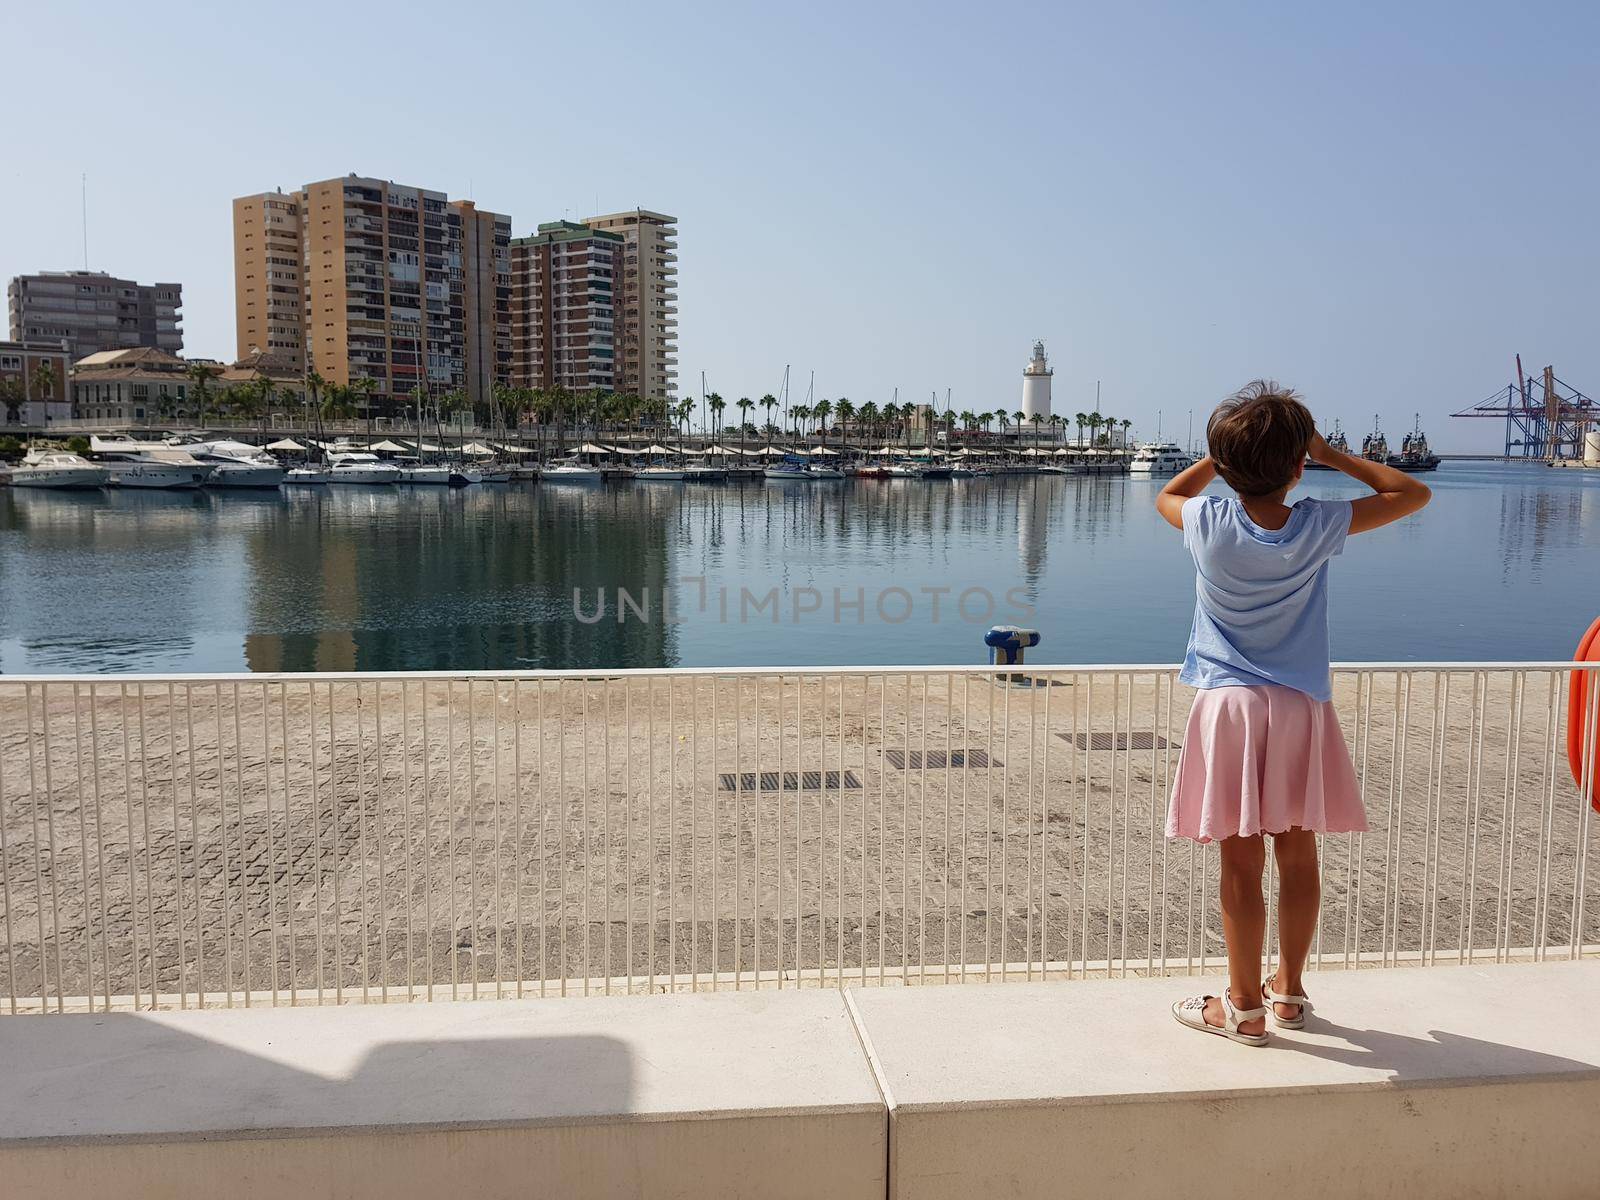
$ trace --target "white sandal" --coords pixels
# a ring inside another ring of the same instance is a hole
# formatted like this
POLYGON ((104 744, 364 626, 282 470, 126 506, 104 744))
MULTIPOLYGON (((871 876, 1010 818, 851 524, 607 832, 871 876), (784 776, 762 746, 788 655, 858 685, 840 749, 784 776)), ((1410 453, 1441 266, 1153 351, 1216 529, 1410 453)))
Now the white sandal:
POLYGON ((1276 981, 1276 972, 1262 984, 1263 997, 1272 1011, 1273 1019, 1278 1028, 1297 1030, 1305 1027, 1307 1017, 1312 1010, 1312 1004, 1307 996, 1276 992, 1271 985, 1276 981), (1300 1011, 1296 1017, 1286 1019, 1278 1016, 1275 1006, 1280 1004, 1298 1006, 1300 1011))
POLYGON ((1268 1040, 1266 1033, 1249 1034, 1239 1031, 1240 1022, 1266 1018, 1267 1011, 1265 1007, 1243 1010, 1236 1009, 1229 995, 1229 991, 1226 987, 1220 998, 1224 1014, 1224 1026, 1210 1025, 1205 1019, 1205 1005, 1211 996, 1192 996, 1174 1003, 1171 1010, 1176 1020, 1187 1027, 1228 1038, 1239 1043, 1251 1046, 1264 1046, 1268 1040))

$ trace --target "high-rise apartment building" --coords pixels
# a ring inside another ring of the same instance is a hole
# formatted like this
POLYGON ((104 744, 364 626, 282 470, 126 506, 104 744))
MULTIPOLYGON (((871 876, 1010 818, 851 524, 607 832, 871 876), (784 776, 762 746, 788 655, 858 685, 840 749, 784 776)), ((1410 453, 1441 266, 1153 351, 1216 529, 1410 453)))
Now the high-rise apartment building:
POLYGON ((140 284, 98 271, 41 272, 12 278, 7 289, 11 341, 65 343, 73 361, 101 351, 150 346, 174 355, 182 350, 181 308, 182 286, 175 283, 140 284))
POLYGON ((625 250, 624 236, 565 221, 541 223, 536 234, 511 241, 512 319, 512 385, 536 388, 564 387, 574 391, 628 391, 618 376, 615 344, 616 292, 625 250))
POLYGON ((676 218, 648 210, 637 209, 590 218, 586 224, 594 229, 619 233, 624 239, 623 269, 619 277, 617 322, 617 390, 652 399, 665 399, 676 390, 677 341, 676 298, 677 263, 676 218))
POLYGON ((512 366, 511 302, 512 298, 511 254, 511 217, 477 209, 472 201, 451 202, 461 221, 465 361, 469 392, 474 398, 491 396, 494 383, 510 383, 512 366))
POLYGON ((509 217, 478 210, 471 202, 450 202, 444 193, 354 175, 310 184, 291 195, 267 193, 234 201, 237 334, 240 360, 255 352, 287 353, 298 366, 342 387, 371 380, 371 405, 377 409, 408 409, 420 398, 463 389, 473 403, 486 402, 493 383, 508 377, 510 353, 509 217), (286 263, 292 234, 295 264, 286 263))
POLYGON ((285 195, 281 191, 234 199, 233 207, 237 358, 266 354, 291 362, 295 370, 303 372, 305 330, 302 281, 301 202, 297 195, 285 195))

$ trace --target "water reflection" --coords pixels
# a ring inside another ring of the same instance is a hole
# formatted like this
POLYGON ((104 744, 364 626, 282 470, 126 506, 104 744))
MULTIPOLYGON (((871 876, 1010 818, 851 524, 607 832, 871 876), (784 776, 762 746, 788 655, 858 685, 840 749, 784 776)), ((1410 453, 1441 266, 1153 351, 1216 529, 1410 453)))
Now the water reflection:
MULTIPOLYGON (((1178 537, 1153 510, 1154 483, 1121 478, 1011 476, 943 481, 867 480, 797 485, 516 485, 462 489, 299 489, 263 494, 0 491, 0 667, 6 670, 341 670, 980 661, 985 613, 964 621, 953 613, 961 589, 980 588, 998 599, 1019 596, 1052 661, 1173 661, 1181 652, 1192 604, 1192 570, 1178 537), (872 610, 872 595, 899 588, 916 601, 909 619, 893 620, 872 610), (590 614, 603 593, 609 609, 594 623, 574 619, 574 590, 590 614), (650 611, 617 621, 618 588, 650 611), (665 589, 679 592, 681 624, 661 619, 665 589), (777 600, 753 614, 738 610, 741 591, 777 600), (868 601, 834 610, 833 595, 868 601), (815 610, 795 603, 812 592, 823 600, 815 610)), ((1333 574, 1334 653, 1347 658, 1541 658, 1567 655, 1600 594, 1600 473, 1451 463, 1434 478, 1436 502, 1417 520, 1353 541, 1333 574)), ((1307 484, 1311 494, 1351 494, 1354 485, 1321 477, 1307 484)))

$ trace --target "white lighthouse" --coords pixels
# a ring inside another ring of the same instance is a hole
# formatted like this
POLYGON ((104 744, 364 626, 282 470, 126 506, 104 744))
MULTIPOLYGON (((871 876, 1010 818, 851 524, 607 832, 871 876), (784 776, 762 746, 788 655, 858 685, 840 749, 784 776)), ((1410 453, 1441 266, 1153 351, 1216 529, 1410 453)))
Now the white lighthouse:
POLYGON ((1031 426, 1033 417, 1038 414, 1042 423, 1047 423, 1051 415, 1051 382, 1053 373, 1048 363, 1042 340, 1035 343, 1031 359, 1024 370, 1021 410, 1026 424, 1031 426))

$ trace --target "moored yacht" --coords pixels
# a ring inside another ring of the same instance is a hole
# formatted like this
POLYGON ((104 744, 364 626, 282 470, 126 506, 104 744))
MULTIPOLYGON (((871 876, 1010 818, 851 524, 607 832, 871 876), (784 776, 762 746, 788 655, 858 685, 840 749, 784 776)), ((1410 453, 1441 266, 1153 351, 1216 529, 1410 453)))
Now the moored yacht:
POLYGON ((335 451, 328 454, 327 482, 331 484, 366 485, 387 485, 399 482, 401 471, 392 463, 383 461, 372 453, 360 451, 335 451))
POLYGON ((242 442, 224 439, 215 441, 182 444, 175 447, 186 451, 199 461, 213 466, 213 471, 205 486, 229 488, 277 488, 285 479, 287 472, 272 456, 260 449, 242 442))
POLYGON ((1174 443, 1151 443, 1140 447, 1129 463, 1128 469, 1131 474, 1155 476, 1177 475, 1194 464, 1194 459, 1174 443))
POLYGON ((604 476, 601 468, 586 463, 574 457, 554 461, 542 467, 540 474, 541 481, 554 482, 587 483, 600 482, 604 476))
POLYGON ((718 482, 727 480, 729 476, 726 468, 713 464, 707 457, 692 458, 684 467, 684 479, 693 482, 718 482))
POLYGON ((664 461, 658 461, 636 468, 635 477, 642 481, 683 481, 688 477, 684 466, 664 461))
POLYGON ((97 489, 106 486, 111 474, 106 467, 89 462, 78 455, 62 451, 32 450, 10 473, 11 486, 64 490, 97 489))
POLYGON ((106 467, 113 487, 158 489, 184 489, 200 487, 212 474, 214 467, 197 459, 184 448, 158 443, 107 440, 96 437, 91 439, 91 448, 98 461, 106 467))
POLYGON ((767 466, 763 470, 763 474, 766 479, 780 481, 811 481, 814 477, 807 468, 808 464, 797 458, 790 457, 767 466))

